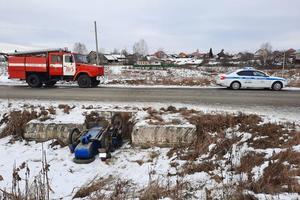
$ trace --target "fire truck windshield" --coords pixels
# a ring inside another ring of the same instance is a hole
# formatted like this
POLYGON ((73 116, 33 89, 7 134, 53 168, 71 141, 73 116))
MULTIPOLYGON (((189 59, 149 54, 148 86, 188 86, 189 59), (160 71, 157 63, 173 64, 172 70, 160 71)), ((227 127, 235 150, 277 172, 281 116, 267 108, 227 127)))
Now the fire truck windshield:
POLYGON ((87 56, 80 54, 74 54, 75 60, 76 63, 80 63, 87 64, 88 63, 87 56))

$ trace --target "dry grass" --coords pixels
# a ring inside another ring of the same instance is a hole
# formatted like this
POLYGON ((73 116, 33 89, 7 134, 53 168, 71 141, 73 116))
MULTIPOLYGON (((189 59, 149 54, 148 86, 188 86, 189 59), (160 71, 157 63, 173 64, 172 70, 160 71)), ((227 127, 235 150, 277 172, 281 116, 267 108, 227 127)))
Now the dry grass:
POLYGON ((240 158, 240 165, 236 166, 232 160, 233 150, 233 143, 237 148, 245 144, 256 149, 279 148, 291 148, 296 145, 300 145, 300 134, 295 123, 261 123, 262 119, 258 115, 232 114, 206 114, 195 112, 191 112, 184 108, 181 112, 187 113, 184 117, 197 127, 195 138, 192 144, 172 148, 166 155, 170 158, 176 155, 176 159, 188 161, 180 168, 180 175, 193 174, 199 172, 207 172, 217 183, 222 184, 224 177, 221 177, 219 171, 230 176, 231 173, 238 175, 243 173, 247 174, 248 181, 239 183, 239 182, 230 183, 237 186, 237 191, 233 193, 227 190, 224 184, 224 195, 224 199, 255 199, 252 195, 244 194, 243 191, 250 190, 256 193, 266 193, 275 194, 285 192, 291 192, 300 193, 300 186, 296 177, 300 175, 300 153, 289 150, 276 154, 270 158, 265 158, 265 153, 249 152, 240 158), (254 181, 252 171, 254 167, 263 165, 262 164, 269 160, 269 166, 265 168, 260 180, 254 181), (251 133, 250 138, 242 141, 242 134, 238 138, 236 133, 251 133), (218 165, 222 161, 226 165, 218 165), (207 148, 213 143, 213 147, 207 148), (231 136, 227 137, 228 132, 231 136), (201 156, 201 161, 198 160, 201 156))
POLYGON ((43 122, 44 121, 48 121, 46 120, 53 119, 49 116, 49 112, 47 108, 47 111, 44 107, 40 107, 39 120, 39 121, 43 122))
POLYGON ((299 176, 300 154, 299 152, 294 152, 288 149, 288 151, 277 154, 272 157, 268 167, 264 171, 263 176, 257 181, 250 184, 250 189, 257 193, 268 193, 270 194, 286 192, 300 193, 300 185, 297 178, 294 176, 299 176), (291 164, 297 165, 295 169, 292 168, 291 164))
MULTIPOLYGON (((187 115, 186 119, 192 124, 196 125, 196 135, 193 144, 188 145, 189 152, 184 153, 180 153, 180 158, 186 160, 196 160, 199 156, 204 154, 208 152, 208 147, 212 144, 216 144, 215 148, 211 152, 211 156, 216 155, 221 157, 227 153, 230 149, 232 145, 242 138, 236 137, 230 139, 225 137, 225 132, 228 128, 237 129, 239 125, 246 124, 254 124, 256 125, 263 120, 257 115, 246 115, 241 113, 237 115, 223 114, 204 114, 198 113, 195 111, 181 110, 181 112, 188 113, 193 113, 193 115, 187 115), (216 136, 211 135, 211 133, 216 133, 216 136)), ((169 152, 168 156, 170 157, 173 155, 169 152)), ((177 151, 173 149, 172 152, 174 153, 177 151)), ((182 148, 186 148, 187 146, 183 146, 182 148)))
POLYGON ((158 183, 154 182, 148 186, 148 187, 143 190, 142 189, 142 193, 140 197, 140 200, 157 200, 163 198, 167 196, 166 193, 165 188, 159 185, 158 183))
POLYGON ((4 124, 6 124, 9 120, 9 115, 10 114, 7 113, 3 114, 2 119, 0 121, 0 127, 4 124))
POLYGON ((133 79, 135 80, 130 79, 128 80, 126 79, 116 80, 117 79, 110 81, 109 84, 121 84, 136 85, 146 85, 147 83, 148 82, 144 79, 133 79))
POLYGON ((248 177, 248 180, 252 180, 252 176, 253 176, 251 172, 254 167, 262 165, 265 160, 264 155, 265 157, 265 154, 253 152, 249 152, 241 158, 240 163, 241 163, 240 166, 236 167, 235 170, 236 172, 241 173, 246 173, 248 177))
POLYGON ((181 78, 176 79, 167 77, 156 77, 158 78, 144 79, 137 78, 135 79, 123 79, 117 80, 119 79, 112 80, 108 83, 111 84, 119 84, 138 85, 173 85, 192 86, 204 86, 211 85, 212 82, 213 81, 207 78, 197 78, 193 77, 181 78))
POLYGON ((186 162, 182 167, 182 171, 180 173, 181 176, 183 176, 187 174, 193 174, 199 172, 204 172, 209 173, 217 168, 216 164, 215 164, 211 161, 207 161, 200 163, 190 162, 186 162))
POLYGON ((43 200, 50 200, 50 192, 53 192, 51 188, 48 174, 50 166, 47 161, 45 152, 42 148, 43 155, 42 153, 41 169, 38 174, 33 177, 33 180, 30 180, 30 170, 26 162, 24 162, 20 165, 18 167, 14 165, 12 173, 12 185, 9 191, 4 189, 4 190, 0 188, 0 199, 7 200, 34 200, 38 199, 43 200), (22 174, 22 178, 21 175, 19 175, 22 174))
POLYGON ((110 176, 106 178, 95 179, 89 182, 86 186, 82 187, 77 191, 73 197, 73 199, 78 198, 83 198, 93 200, 99 200, 97 199, 106 200, 122 200, 131 199, 134 195, 134 189, 130 187, 132 182, 128 181, 123 181, 119 179, 117 179, 111 176, 110 176))
POLYGON ((250 146, 255 147, 253 148, 264 149, 269 148, 282 147, 285 143, 285 139, 289 139, 289 130, 287 130, 283 124, 267 123, 266 124, 258 125, 253 124, 250 126, 246 128, 240 127, 240 130, 243 131, 247 132, 252 133, 253 137, 250 141, 250 146))
POLYGON ((154 81, 152 80, 151 84, 164 85, 174 85, 191 86, 204 86, 211 85, 212 81, 210 79, 206 78, 200 78, 192 77, 180 78, 174 79, 174 77, 170 78, 164 77, 165 78, 155 79, 154 81))
POLYGON ((56 115, 56 111, 54 107, 50 106, 47 110, 51 115, 56 115))
POLYGON ((105 117, 100 116, 98 112, 93 111, 88 114, 86 114, 85 119, 85 125, 87 128, 91 128, 98 125, 101 125, 105 127, 110 123, 105 119, 105 117))
POLYGON ((170 121, 165 121, 162 117, 162 115, 173 114, 177 113, 183 117, 183 118, 187 118, 192 116, 192 115, 196 113, 201 113, 198 111, 196 111, 192 109, 190 110, 186 108, 182 108, 178 109, 176 107, 172 106, 168 106, 167 108, 163 107, 158 110, 155 109, 151 107, 144 109, 149 115, 144 119, 148 120, 148 123, 152 125, 178 125, 183 123, 183 121, 179 118, 175 118, 168 120, 170 121))
POLYGON ((82 198, 90 196, 93 193, 99 190, 100 190, 110 182, 112 181, 112 177, 107 177, 109 178, 101 178, 96 180, 96 178, 95 178, 91 181, 85 186, 81 187, 75 194, 73 197, 73 199, 78 198, 82 198))
POLYGON ((170 198, 174 200, 177 200, 188 199, 191 197, 189 193, 190 184, 189 183, 185 181, 177 180, 175 185, 174 186, 168 185, 170 184, 164 185, 159 184, 159 180, 156 180, 151 182, 150 181, 149 185, 140 191, 139 198, 141 200, 156 200, 164 198, 170 198))
POLYGON ((181 108, 179 108, 178 112, 180 112, 180 113, 183 117, 188 118, 195 114, 204 114, 201 112, 197 111, 193 109, 188 109, 185 107, 181 108))
POLYGON ((48 111, 43 107, 40 107, 40 115, 45 116, 47 116, 48 115, 48 111))
POLYGON ((3 130, 0 135, 0 139, 9 135, 13 135, 16 138, 24 138, 25 127, 28 122, 33 119, 37 119, 39 116, 37 112, 35 111, 29 111, 26 110, 22 111, 12 111, 9 115, 6 126, 3 130))
POLYGON ((159 157, 159 152, 157 151, 151 151, 149 155, 151 161, 152 160, 153 160, 159 157))
POLYGON ((148 108, 147 109, 147 113, 150 115, 148 116, 144 119, 148 120, 148 123, 152 125, 164 125, 165 123, 162 117, 161 118, 162 111, 157 111, 157 110, 150 107, 148 108))
POLYGON ((157 200, 164 197, 168 197, 175 200, 188 199, 192 196, 191 195, 192 187, 190 183, 177 178, 175 183, 171 184, 169 177, 163 185, 160 178, 152 179, 153 171, 150 171, 148 175, 149 177, 149 183, 145 187, 141 189, 137 189, 135 185, 129 181, 125 180, 121 180, 112 176, 106 178, 102 178, 98 179, 95 178, 83 187, 79 188, 73 197, 73 198, 81 198, 95 200, 101 199, 104 200, 124 200, 131 199, 152 200, 157 200))
POLYGON ((71 110, 76 106, 70 107, 69 105, 65 104, 61 104, 57 106, 59 107, 58 108, 63 110, 64 113, 69 114, 70 114, 70 110, 71 110))

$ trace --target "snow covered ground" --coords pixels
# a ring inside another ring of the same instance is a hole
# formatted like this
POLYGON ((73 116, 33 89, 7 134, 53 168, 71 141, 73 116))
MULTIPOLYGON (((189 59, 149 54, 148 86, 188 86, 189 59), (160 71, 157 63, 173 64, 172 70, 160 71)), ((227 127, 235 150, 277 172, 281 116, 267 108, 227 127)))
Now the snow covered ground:
MULTIPOLYGON (((187 124, 191 122, 186 120, 186 111, 199 115, 204 115, 203 128, 209 128, 205 133, 209 140, 203 145, 207 147, 192 160, 193 154, 188 154, 195 149, 186 147, 182 148, 163 148, 155 147, 147 149, 143 149, 126 144, 120 149, 113 153, 112 159, 107 162, 102 162, 97 158, 93 163, 86 165, 79 165, 72 162, 73 155, 69 151, 67 147, 50 147, 51 141, 42 143, 20 141, 10 142, 10 136, 0 139, 0 189, 11 190, 12 172, 14 166, 19 167, 24 163, 30 170, 29 181, 33 179, 41 171, 42 150, 46 152, 48 164, 50 165, 49 178, 52 190, 50 199, 72 199, 80 187, 85 186, 92 180, 111 177, 115 181, 108 183, 112 185, 102 191, 109 196, 118 180, 127 180, 131 183, 128 193, 134 193, 136 197, 143 194, 149 186, 150 179, 155 180, 165 187, 169 184, 173 186, 179 183, 189 183, 182 189, 184 194, 189 195, 189 199, 205 199, 210 196, 221 200, 236 193, 236 186, 239 182, 248 180, 250 175, 238 168, 240 164, 253 174, 253 181, 265 183, 263 177, 265 170, 270 170, 272 164, 281 161, 293 169, 298 170, 298 166, 300 150, 299 138, 300 130, 300 113, 296 110, 280 110, 270 107, 248 107, 240 108, 219 106, 214 108, 204 105, 172 104, 173 108, 163 112, 162 117, 165 122, 172 121, 172 119, 181 119, 182 123, 187 124), (262 118, 262 122, 256 123, 257 117, 253 116, 246 117, 242 124, 234 125, 234 121, 242 119, 229 117, 227 122, 222 122, 223 117, 233 115, 239 116, 242 112, 249 114, 257 114, 262 118), (252 160, 257 164, 250 169, 244 166, 243 157, 253 153, 263 161, 252 160), (224 131, 208 131, 213 127, 211 123, 218 124, 218 122, 226 126, 232 122, 232 127, 225 128, 224 131), (282 152, 289 152, 295 159, 285 159, 291 156, 280 157, 282 152), (278 122, 288 127, 290 133, 276 125, 278 122), (219 119, 212 117, 211 121, 204 121, 212 115, 224 116, 219 119), (247 123, 259 131, 255 132, 247 128, 247 123), (279 138, 271 139, 273 135, 283 134, 279 138), (271 135, 267 135, 259 130, 270 131, 271 135), (176 112, 181 109, 186 108, 183 112, 176 112), (279 129, 283 132, 276 133, 279 129), (242 130, 242 125, 246 125, 242 130), (260 149, 256 146, 260 144, 260 149), (259 129, 260 125, 264 127, 259 129)), ((41 107, 47 108, 52 107, 56 110, 56 114, 51 116, 50 122, 83 122, 85 112, 109 110, 121 111, 132 110, 136 112, 135 119, 144 125, 149 122, 148 115, 156 110, 168 109, 169 104, 140 103, 96 102, 52 101, 24 100, 0 100, 0 122, 6 112, 23 109, 40 111, 41 107), (68 104, 71 108, 69 115, 58 108, 60 104, 68 104)), ((262 189, 254 189, 256 193, 246 188, 243 192, 261 199, 300 199, 299 194, 291 189, 282 190, 278 193, 268 194, 262 189)), ((26 168, 20 167, 19 176, 24 180, 26 168)), ((21 180, 20 189, 24 188, 25 181, 21 180)), ((4 128, 5 124, 0 127, 0 129, 4 128)))

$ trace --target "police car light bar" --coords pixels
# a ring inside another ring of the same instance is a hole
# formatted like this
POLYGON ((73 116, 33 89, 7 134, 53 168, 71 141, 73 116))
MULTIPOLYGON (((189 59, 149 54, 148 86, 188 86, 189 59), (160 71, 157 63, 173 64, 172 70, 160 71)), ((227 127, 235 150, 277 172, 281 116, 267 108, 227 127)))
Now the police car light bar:
POLYGON ((244 69, 253 70, 256 68, 250 67, 244 67, 244 69))

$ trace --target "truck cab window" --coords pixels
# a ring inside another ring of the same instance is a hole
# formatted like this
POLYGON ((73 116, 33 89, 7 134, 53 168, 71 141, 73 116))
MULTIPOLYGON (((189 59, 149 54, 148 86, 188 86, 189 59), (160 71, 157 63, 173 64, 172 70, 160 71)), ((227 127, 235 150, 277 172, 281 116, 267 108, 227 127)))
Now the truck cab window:
POLYGON ((65 58, 64 62, 65 61, 67 63, 73 63, 73 57, 70 55, 66 55, 65 58))
POLYGON ((62 61, 62 56, 58 55, 52 55, 51 60, 52 63, 61 63, 62 61))

